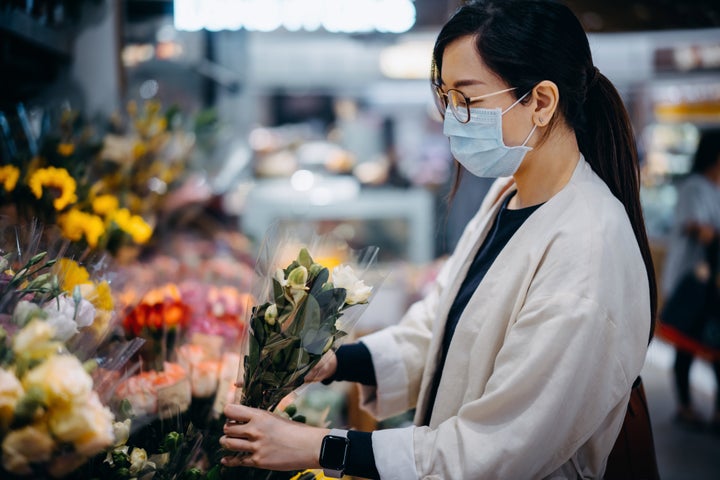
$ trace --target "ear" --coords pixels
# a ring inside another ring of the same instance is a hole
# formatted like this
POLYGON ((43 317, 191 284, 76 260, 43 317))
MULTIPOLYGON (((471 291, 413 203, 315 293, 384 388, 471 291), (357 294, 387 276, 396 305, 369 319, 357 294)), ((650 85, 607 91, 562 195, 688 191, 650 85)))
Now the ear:
POLYGON ((543 127, 549 124, 553 117, 557 109, 559 101, 559 91, 557 86, 554 82, 547 80, 543 80, 534 87, 532 91, 532 98, 535 104, 535 109, 533 113, 533 121, 536 126, 543 127))

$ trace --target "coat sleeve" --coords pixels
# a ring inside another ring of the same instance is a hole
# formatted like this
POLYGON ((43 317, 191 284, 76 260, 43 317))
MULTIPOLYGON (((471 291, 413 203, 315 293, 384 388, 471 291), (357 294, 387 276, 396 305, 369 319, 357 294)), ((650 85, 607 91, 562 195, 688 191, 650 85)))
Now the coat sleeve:
POLYGON ((561 467, 595 432, 604 431, 613 440, 621 424, 631 384, 642 365, 643 356, 640 352, 631 363, 631 371, 627 371, 617 352, 626 350, 628 341, 604 310, 593 301, 568 294, 559 294, 552 297, 537 298, 526 304, 497 356, 495 369, 480 397, 465 404, 456 415, 433 429, 426 427, 412 427, 412 436, 406 431, 381 431, 373 433, 373 446, 381 478, 480 478, 485 479, 542 478, 561 467), (415 465, 401 464, 396 460, 408 457, 411 451, 415 465))

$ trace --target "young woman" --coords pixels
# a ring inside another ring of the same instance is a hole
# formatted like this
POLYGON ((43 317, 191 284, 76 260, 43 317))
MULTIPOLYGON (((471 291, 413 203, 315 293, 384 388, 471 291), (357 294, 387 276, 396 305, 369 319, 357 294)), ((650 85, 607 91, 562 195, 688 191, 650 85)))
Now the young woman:
POLYGON ((627 113, 616 90, 593 64, 587 38, 577 19, 566 6, 547 0, 490 0, 471 2, 459 9, 441 30, 433 52, 433 82, 454 156, 472 175, 500 178, 470 223, 427 297, 413 305, 397 325, 364 337, 356 344, 342 347, 313 375, 315 380, 352 380, 364 383, 364 405, 381 418, 416 408, 413 427, 365 432, 313 428, 286 422, 268 413, 233 404, 225 411, 230 420, 220 444, 246 455, 227 459, 227 464, 282 469, 323 466, 329 473, 388 479, 459 479, 600 478, 622 423, 632 385, 642 368, 655 309, 655 280, 639 200, 639 174, 635 142, 627 113))

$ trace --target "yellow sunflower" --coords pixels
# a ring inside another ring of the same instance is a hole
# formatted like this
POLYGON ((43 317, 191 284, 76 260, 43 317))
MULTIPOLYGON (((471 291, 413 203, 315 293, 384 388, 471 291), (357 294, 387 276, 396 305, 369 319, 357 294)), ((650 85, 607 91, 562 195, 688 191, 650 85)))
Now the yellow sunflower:
POLYGON ((20 175, 20 170, 16 167, 12 165, 6 165, 1 167, 0 168, 0 182, 8 193, 14 190, 20 175))
POLYGON ((93 212, 101 216, 106 217, 111 214, 118 209, 119 205, 118 199, 114 195, 106 194, 104 195, 100 195, 96 197, 92 200, 92 206, 93 212))
POLYGON ((131 236, 134 242, 138 244, 145 244, 151 237, 154 229, 144 221, 143 218, 137 215, 132 215, 128 209, 123 208, 116 211, 113 216, 112 219, 119 228, 131 236))
POLYGON ((37 169, 30 177, 28 184, 35 197, 39 199, 42 197, 44 190, 52 189, 58 192, 53 202, 54 207, 57 211, 61 211, 69 205, 77 201, 76 190, 77 187, 75 179, 70 175, 66 169, 53 167, 37 169))
POLYGON ((70 240, 77 241, 84 239, 91 248, 96 247, 100 238, 105 232, 105 226, 103 221, 99 216, 91 214, 75 209, 73 209, 58 218, 58 223, 64 236, 70 240))

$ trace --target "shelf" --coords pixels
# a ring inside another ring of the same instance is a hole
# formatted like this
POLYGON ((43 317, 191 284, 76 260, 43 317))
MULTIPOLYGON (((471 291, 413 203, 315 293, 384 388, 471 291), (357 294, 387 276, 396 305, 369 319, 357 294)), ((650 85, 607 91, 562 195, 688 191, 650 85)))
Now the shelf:
POLYGON ((49 53, 62 57, 69 58, 72 53, 72 36, 69 30, 65 30, 57 29, 43 25, 27 14, 16 10, 0 10, 0 33, 4 34, 6 33, 11 35, 22 41, 40 48, 49 53))

